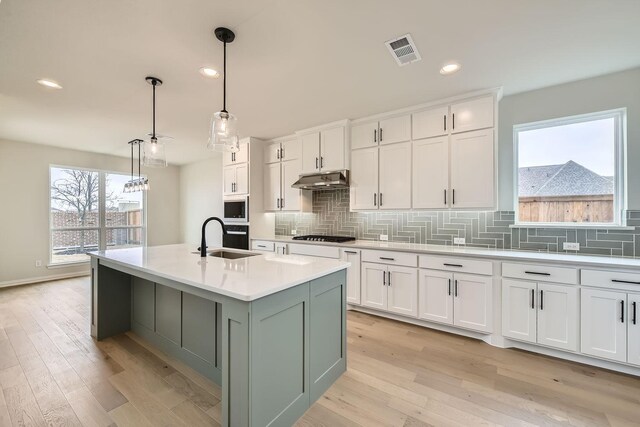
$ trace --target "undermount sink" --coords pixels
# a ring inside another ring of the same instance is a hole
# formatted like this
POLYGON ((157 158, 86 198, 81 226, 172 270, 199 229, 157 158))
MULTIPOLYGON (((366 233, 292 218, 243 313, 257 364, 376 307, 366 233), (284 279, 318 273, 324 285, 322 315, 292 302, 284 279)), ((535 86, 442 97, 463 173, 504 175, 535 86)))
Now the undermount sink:
POLYGON ((254 256, 261 255, 255 253, 237 252, 222 250, 217 250, 208 253, 208 256, 216 257, 220 258, 229 259, 236 259, 254 256))

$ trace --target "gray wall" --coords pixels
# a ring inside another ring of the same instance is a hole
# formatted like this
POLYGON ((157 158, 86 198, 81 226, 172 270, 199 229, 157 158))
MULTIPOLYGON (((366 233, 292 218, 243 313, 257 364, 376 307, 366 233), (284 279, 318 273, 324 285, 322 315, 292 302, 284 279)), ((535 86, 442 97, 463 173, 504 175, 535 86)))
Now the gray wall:
POLYGON ((640 170, 637 166, 640 162, 640 68, 578 81, 504 97, 499 105, 499 210, 513 210, 513 125, 625 107, 627 108, 627 135, 628 209, 636 210, 640 209, 640 170))
MULTIPOLYGON (((90 270, 88 264, 50 268, 45 267, 49 259, 49 164, 73 166, 128 173, 130 169, 130 162, 127 158, 20 142, 0 140, 0 286, 20 281, 36 280, 48 277, 57 277, 90 270), (43 267, 35 267, 35 260, 43 261, 43 267)), ((179 227, 179 168, 170 165, 168 168, 143 170, 150 179, 151 189, 147 195, 147 245, 160 245, 180 242, 179 227)))

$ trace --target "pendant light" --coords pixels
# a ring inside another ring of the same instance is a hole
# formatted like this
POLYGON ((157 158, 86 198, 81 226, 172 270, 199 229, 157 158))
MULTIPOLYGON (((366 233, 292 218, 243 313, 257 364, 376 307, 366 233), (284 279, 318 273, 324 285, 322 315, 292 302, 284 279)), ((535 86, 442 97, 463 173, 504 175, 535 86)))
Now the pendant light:
POLYGON ((143 153, 143 164, 148 167, 166 167, 167 165, 165 150, 165 144, 163 141, 159 141, 156 132, 156 86, 161 86, 163 81, 155 77, 146 77, 145 80, 152 85, 153 91, 152 99, 153 109, 153 117, 152 121, 153 125, 152 132, 149 140, 144 142, 143 153))
POLYGON ((125 193, 129 193, 141 191, 145 191, 149 189, 149 184, 148 179, 141 176, 141 145, 145 142, 140 139, 135 139, 128 142, 131 148, 131 179, 124 185, 123 192, 125 193), (137 180, 134 176, 134 146, 138 146, 138 173, 137 180))
POLYGON ((235 152, 239 151, 239 140, 237 130, 237 120, 235 116, 229 113, 226 109, 226 45, 234 40, 235 34, 229 28, 219 27, 214 30, 217 39, 223 43, 223 53, 224 57, 223 61, 223 110, 214 114, 211 121, 209 141, 207 147, 208 149, 218 151, 235 152))

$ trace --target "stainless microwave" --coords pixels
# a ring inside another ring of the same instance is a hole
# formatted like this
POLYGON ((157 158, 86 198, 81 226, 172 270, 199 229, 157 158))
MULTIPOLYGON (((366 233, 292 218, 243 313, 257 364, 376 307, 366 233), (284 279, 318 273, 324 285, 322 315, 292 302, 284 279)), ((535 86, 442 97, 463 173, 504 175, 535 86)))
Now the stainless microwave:
POLYGON ((225 199, 223 202, 224 210, 224 222, 242 222, 244 223, 249 222, 249 197, 244 197, 240 198, 225 199))

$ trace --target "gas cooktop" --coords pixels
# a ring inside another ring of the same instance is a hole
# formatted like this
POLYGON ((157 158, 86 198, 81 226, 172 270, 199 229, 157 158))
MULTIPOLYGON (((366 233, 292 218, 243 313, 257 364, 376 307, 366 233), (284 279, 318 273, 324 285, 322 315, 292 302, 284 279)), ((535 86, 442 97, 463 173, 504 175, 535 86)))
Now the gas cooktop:
POLYGON ((338 236, 316 235, 303 235, 299 236, 294 236, 293 239, 294 240, 316 241, 323 242, 342 243, 356 240, 355 237, 343 236, 338 236))

